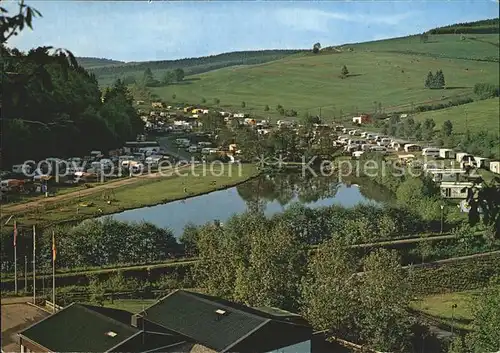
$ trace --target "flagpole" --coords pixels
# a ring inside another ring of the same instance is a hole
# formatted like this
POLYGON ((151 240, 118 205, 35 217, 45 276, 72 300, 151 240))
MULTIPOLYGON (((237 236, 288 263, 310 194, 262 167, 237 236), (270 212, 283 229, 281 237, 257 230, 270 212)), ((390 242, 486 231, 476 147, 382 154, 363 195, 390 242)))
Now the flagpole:
POLYGON ((54 230, 52 235, 53 245, 53 257, 53 277, 52 286, 53 284, 52 293, 53 310, 54 314, 56 310, 55 293, 55 264, 56 256, 55 237, 54 230))
POLYGON ((18 288, 17 269, 17 227, 17 223, 18 222, 14 221, 14 269, 15 275, 14 273, 15 285, 15 294, 19 293, 18 292, 18 288))
POLYGON ((36 304, 36 283, 35 270, 36 250, 36 234, 35 225, 33 225, 33 304, 36 304))
POLYGON ((25 256, 24 275, 24 290, 26 294, 28 291, 27 277, 28 269, 28 265, 27 256, 25 256))

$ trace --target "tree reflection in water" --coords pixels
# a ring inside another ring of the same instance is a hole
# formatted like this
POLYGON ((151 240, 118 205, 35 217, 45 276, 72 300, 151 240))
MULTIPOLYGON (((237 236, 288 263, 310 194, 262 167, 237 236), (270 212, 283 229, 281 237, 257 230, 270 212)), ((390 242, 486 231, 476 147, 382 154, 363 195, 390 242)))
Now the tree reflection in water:
POLYGON ((340 185, 336 177, 330 176, 305 177, 297 173, 281 173, 273 175, 264 175, 237 186, 237 191, 239 195, 247 204, 249 210, 258 211, 263 211, 264 204, 276 201, 282 206, 286 206, 295 199, 302 203, 312 203, 323 199, 335 197, 340 185))

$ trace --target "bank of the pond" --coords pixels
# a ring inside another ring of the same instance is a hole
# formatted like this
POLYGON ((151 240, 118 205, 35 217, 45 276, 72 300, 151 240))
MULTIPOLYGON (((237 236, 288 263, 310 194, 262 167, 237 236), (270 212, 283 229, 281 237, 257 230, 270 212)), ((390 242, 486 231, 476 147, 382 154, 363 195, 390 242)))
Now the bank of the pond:
POLYGON ((268 217, 284 212, 294 204, 299 204, 305 207, 313 209, 337 205, 348 208, 353 207, 361 203, 380 204, 377 200, 365 196, 358 185, 339 182, 335 179, 322 177, 314 178, 303 178, 297 173, 282 173, 271 175, 264 175, 242 183, 237 186, 191 198, 185 201, 179 201, 131 210, 111 215, 115 220, 136 222, 147 221, 159 227, 165 227, 172 230, 175 237, 179 237, 183 232, 185 226, 189 224, 199 226, 217 220, 224 223, 230 219, 233 215, 259 209, 268 217))
POLYGON ((162 176, 144 180, 134 184, 108 189, 102 192, 82 197, 76 197, 71 200, 59 203, 55 203, 42 208, 38 207, 15 215, 18 224, 29 226, 35 224, 39 227, 45 227, 58 224, 75 223, 86 219, 123 212, 129 210, 153 206, 187 199, 221 190, 227 189, 248 181, 258 176, 261 172, 252 164, 232 165, 226 164, 211 169, 218 169, 208 171, 202 166, 194 167, 189 174, 162 176))

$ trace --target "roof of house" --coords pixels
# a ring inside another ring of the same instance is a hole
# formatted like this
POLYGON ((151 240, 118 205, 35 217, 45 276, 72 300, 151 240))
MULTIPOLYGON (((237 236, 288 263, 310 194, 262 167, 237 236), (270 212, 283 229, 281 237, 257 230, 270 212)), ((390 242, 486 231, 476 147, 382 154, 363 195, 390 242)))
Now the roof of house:
POLYGON ((242 341, 258 335, 264 337, 272 337, 272 333, 263 333, 271 330, 274 334, 278 330, 287 333, 293 333, 303 341, 305 336, 310 335, 311 330, 309 326, 298 324, 296 316, 282 313, 278 315, 206 295, 182 290, 177 290, 145 310, 145 319, 199 343, 218 352, 225 352, 232 349, 236 346, 243 347, 242 341), (298 330, 302 333, 297 335, 298 330))
POLYGON ((132 314, 126 311, 114 309, 96 307, 91 305, 73 304, 52 315, 32 326, 20 332, 20 335, 49 350, 55 352, 104 352, 112 348, 118 344, 140 332, 138 329, 130 325, 130 319, 132 314))

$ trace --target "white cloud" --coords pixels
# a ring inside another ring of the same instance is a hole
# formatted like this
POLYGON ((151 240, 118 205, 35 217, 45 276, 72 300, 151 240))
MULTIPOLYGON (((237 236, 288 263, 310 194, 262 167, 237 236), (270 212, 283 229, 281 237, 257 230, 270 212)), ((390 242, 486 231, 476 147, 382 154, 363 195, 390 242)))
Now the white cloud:
POLYGON ((325 33, 329 31, 329 26, 332 21, 359 22, 362 25, 377 24, 395 26, 408 18, 415 15, 415 12, 399 13, 388 15, 383 15, 371 14, 369 15, 357 13, 346 13, 311 9, 299 8, 289 8, 285 9, 278 9, 275 14, 277 21, 293 29, 297 30, 321 32, 325 33))

